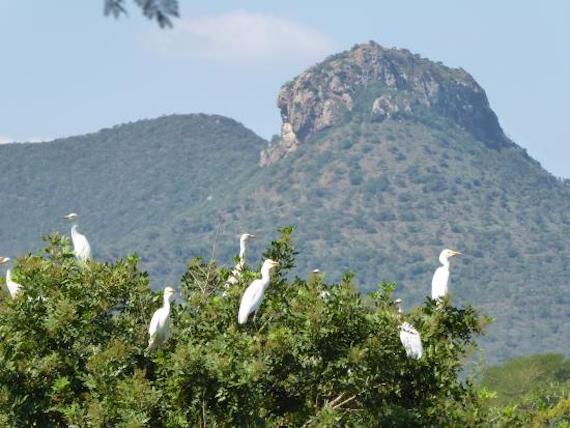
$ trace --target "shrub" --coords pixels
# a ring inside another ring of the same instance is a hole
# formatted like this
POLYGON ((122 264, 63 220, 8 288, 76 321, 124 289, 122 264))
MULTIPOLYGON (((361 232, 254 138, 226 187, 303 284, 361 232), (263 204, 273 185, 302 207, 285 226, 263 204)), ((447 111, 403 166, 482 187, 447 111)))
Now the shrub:
POLYGON ((457 309, 446 301, 438 306, 430 300, 404 317, 395 311, 392 298, 394 284, 383 284, 367 296, 360 295, 350 273, 337 284, 326 284, 322 277, 288 279, 288 273, 296 264, 291 227, 282 229, 263 256, 280 262, 255 319, 240 327, 235 318, 243 290, 258 273, 246 267, 238 284, 226 290, 227 269, 219 269, 214 261, 191 260, 179 288, 182 299, 172 315, 174 336, 154 354, 146 352, 146 328, 153 311, 159 306, 159 297, 150 293, 147 275, 138 271, 136 256, 109 263, 90 262, 84 266, 75 261, 66 239, 53 235, 43 253, 22 258, 15 268, 15 278, 23 284, 23 292, 14 300, 3 300, 0 312, 0 420, 6 426, 118 426, 141 427, 235 426, 469 426, 480 424, 477 396, 469 383, 459 380, 463 362, 484 322, 472 307, 457 309), (407 359, 399 339, 399 325, 405 318, 421 332, 426 355, 420 360, 407 359))

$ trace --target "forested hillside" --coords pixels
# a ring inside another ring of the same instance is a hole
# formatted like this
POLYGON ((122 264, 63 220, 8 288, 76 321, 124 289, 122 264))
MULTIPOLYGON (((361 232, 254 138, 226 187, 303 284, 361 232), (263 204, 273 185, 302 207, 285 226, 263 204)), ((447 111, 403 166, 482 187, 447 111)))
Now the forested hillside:
MULTIPOLYGON (((40 236, 54 230, 68 231, 69 226, 61 217, 71 211, 79 212, 79 224, 90 240, 96 257, 109 259, 118 256, 119 241, 125 240, 129 251, 139 251, 147 242, 152 248, 150 252, 142 254, 144 260, 161 260, 152 271, 161 279, 176 265, 181 272, 189 255, 189 248, 197 249, 193 233, 201 231, 192 229, 193 219, 186 216, 185 222, 191 229, 177 230, 173 218, 190 209, 215 203, 240 186, 255 170, 260 150, 265 146, 265 141, 235 121, 221 116, 197 114, 169 116, 122 125, 83 136, 68 138, 43 144, 16 144, 0 146, 0 186, 2 190, 2 207, 0 221, 7 226, 0 229, 0 250, 4 254, 18 255, 33 250, 41 245, 40 236), (169 242, 163 240, 160 233, 144 232, 149 227, 176 233, 176 240, 169 242), (164 260, 161 250, 167 245, 177 259, 164 260)), ((209 241, 198 249, 209 248, 209 241)))
POLYGON ((405 50, 385 49, 371 42, 327 59, 284 86, 278 100, 283 120, 283 134, 270 145, 236 122, 217 116, 195 115, 166 117, 123 125, 96 133, 45 144, 0 146, 0 190, 2 198, 0 252, 16 256, 39 246, 37 236, 55 229, 68 230, 60 216, 72 210, 80 213, 80 228, 91 238, 96 258, 109 260, 125 252, 138 251, 155 287, 177 282, 187 260, 194 255, 211 255, 228 266, 237 252, 238 234, 246 231, 257 235, 250 248, 250 263, 256 265, 276 226, 296 224, 300 250, 296 273, 303 276, 316 267, 334 282, 348 269, 357 272, 356 280, 363 291, 373 290, 381 280, 396 281, 407 308, 425 300, 439 252, 447 246, 465 253, 452 262, 451 298, 458 304, 472 304, 496 318, 483 342, 489 361, 537 351, 566 352, 570 338, 570 265, 570 188, 549 174, 504 134, 484 92, 468 73, 431 62, 405 50))

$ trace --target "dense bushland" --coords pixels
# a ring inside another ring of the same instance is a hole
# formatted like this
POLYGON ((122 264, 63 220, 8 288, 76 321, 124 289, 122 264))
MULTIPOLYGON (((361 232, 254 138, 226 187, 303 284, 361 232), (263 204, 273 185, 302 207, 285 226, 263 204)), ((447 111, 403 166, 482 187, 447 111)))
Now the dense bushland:
MULTIPOLYGON (((406 315, 398 314, 393 303, 394 284, 384 283, 367 296, 359 293, 349 272, 338 284, 327 284, 322 275, 290 279, 288 273, 294 266, 296 253, 292 241, 292 228, 284 228, 262 256, 280 261, 258 315, 244 326, 237 325, 236 316, 242 291, 257 274, 255 269, 246 269, 238 285, 227 289, 224 284, 229 272, 211 260, 192 259, 179 285, 180 296, 172 314, 173 336, 155 354, 147 351, 147 326, 152 313, 160 305, 161 295, 150 290, 148 274, 138 271, 136 255, 110 263, 79 263, 73 256, 68 239, 58 235, 49 236, 44 251, 18 259, 13 276, 24 287, 14 301, 4 292, 0 306, 0 425, 8 427, 30 426, 123 427, 255 426, 507 426, 567 421, 568 390, 558 383, 556 400, 528 387, 521 410, 511 401, 495 401, 498 394, 508 396, 504 386, 509 375, 501 377, 502 368, 485 372, 482 390, 460 377, 467 356, 487 321, 473 307, 456 308, 448 300, 438 307, 430 298, 406 315), (408 359, 399 340, 399 325, 406 319, 422 333, 425 353, 421 360, 408 359)), ((568 364, 556 356, 543 363, 547 372, 568 380, 568 364)))
POLYGON ((570 427, 570 360, 561 354, 538 354, 515 358, 500 365, 484 369, 478 386, 480 390, 479 395, 482 399, 483 407, 487 413, 487 423, 494 426, 517 427, 570 427))

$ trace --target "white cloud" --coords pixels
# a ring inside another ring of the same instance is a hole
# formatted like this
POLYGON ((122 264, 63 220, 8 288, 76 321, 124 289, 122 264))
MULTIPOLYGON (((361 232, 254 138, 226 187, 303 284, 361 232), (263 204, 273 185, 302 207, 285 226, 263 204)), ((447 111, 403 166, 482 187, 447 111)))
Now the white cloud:
POLYGON ((272 15, 242 11, 236 11, 225 14, 198 17, 177 21, 173 30, 153 30, 148 40, 152 48, 161 54, 180 58, 203 59, 217 62, 247 64, 252 63, 258 64, 262 63, 277 64, 281 63, 314 61, 334 52, 335 44, 327 35, 298 23, 272 15))
POLYGON ((7 144, 12 142, 12 139, 8 137, 4 136, 0 136, 0 144, 7 144))

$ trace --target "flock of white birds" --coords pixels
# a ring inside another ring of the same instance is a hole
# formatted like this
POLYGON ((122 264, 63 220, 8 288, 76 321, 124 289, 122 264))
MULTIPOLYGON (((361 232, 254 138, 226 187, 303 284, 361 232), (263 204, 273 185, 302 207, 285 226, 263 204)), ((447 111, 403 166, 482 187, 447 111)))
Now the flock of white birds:
MULTIPOLYGON (((272 269, 280 264, 276 261, 266 259, 261 268, 261 278, 251 282, 244 292, 241 299, 237 319, 239 324, 245 324, 253 313, 254 318, 263 301, 266 290, 270 282, 270 274, 272 269)), ((163 295, 163 306, 154 312, 150 322, 148 332, 149 336, 148 350, 153 351, 168 339, 170 332, 169 324, 170 308, 176 292, 172 287, 165 287, 163 295)), ((449 288, 450 266, 450 258, 462 254, 456 251, 444 249, 439 256, 441 266, 437 268, 433 276, 431 296, 433 300, 438 300, 448 295, 449 288)), ((420 334, 409 322, 403 322, 400 326, 400 340, 409 358, 420 359, 423 355, 423 348, 420 334)), ((87 263, 91 258, 91 248, 86 236, 79 232, 77 222, 78 214, 70 213, 63 218, 72 222, 71 233, 71 238, 76 258, 82 263, 87 263)), ((226 288, 238 284, 246 262, 247 241, 256 237, 245 232, 240 238, 240 245, 239 260, 230 275, 226 283, 226 288)), ((12 280, 11 269, 6 269, 6 283, 10 296, 15 300, 22 286, 12 280)), ((396 304, 398 313, 402 315, 401 299, 396 299, 394 303, 396 304)), ((0 256, 0 265, 8 263, 10 258, 0 256)), ((323 292, 320 297, 325 298, 329 297, 329 292, 323 292)), ((316 269, 312 271, 314 275, 320 274, 320 270, 316 269)))

